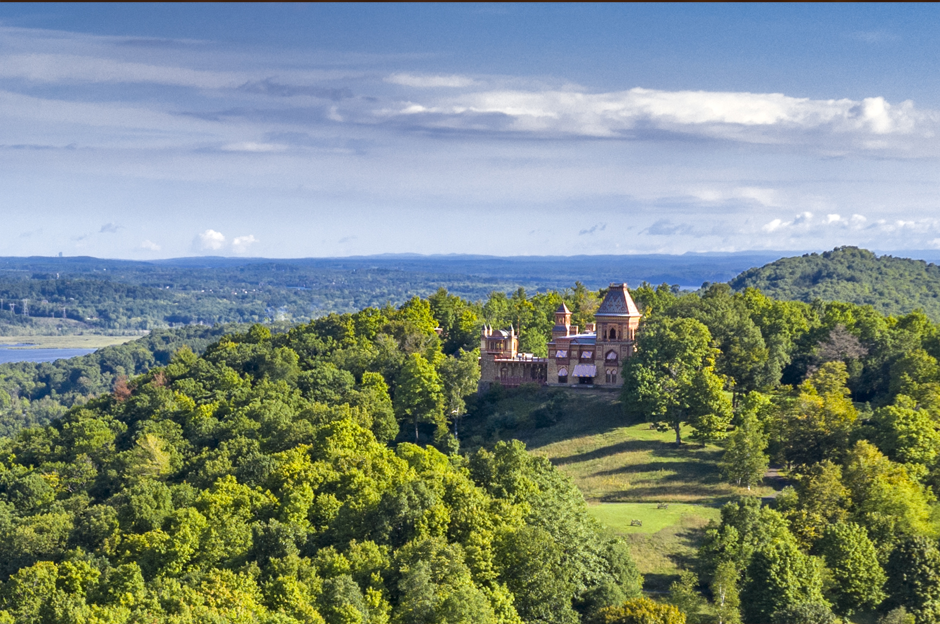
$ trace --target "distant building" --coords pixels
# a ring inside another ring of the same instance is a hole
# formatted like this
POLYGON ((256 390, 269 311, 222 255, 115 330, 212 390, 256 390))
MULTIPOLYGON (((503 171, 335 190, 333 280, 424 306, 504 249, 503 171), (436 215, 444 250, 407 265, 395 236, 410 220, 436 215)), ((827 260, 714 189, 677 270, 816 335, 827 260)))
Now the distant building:
POLYGON ((628 291, 626 283, 613 283, 595 314, 595 322, 587 325, 580 334, 578 327, 571 325, 571 312, 563 302, 556 312, 551 341, 547 343, 549 357, 545 358, 518 352, 518 337, 512 327, 508 330, 497 330, 484 326, 481 335, 481 387, 496 383, 506 386, 517 386, 526 382, 559 386, 574 385, 594 387, 620 387, 622 383, 621 367, 624 360, 634 354, 635 337, 641 315, 628 291))

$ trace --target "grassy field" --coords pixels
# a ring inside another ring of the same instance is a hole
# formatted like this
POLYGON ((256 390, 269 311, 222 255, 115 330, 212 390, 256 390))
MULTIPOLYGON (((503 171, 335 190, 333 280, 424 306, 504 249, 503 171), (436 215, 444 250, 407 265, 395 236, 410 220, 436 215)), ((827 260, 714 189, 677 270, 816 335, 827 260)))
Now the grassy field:
POLYGON ((124 336, 114 336, 86 334, 82 335, 44 336, 31 335, 23 336, 0 336, 0 345, 24 345, 20 348, 84 348, 95 349, 118 344, 122 344, 142 337, 138 335, 124 336))
MULTIPOLYGON (((646 578, 645 589, 665 592, 681 568, 689 569, 709 521, 718 519, 720 506, 739 494, 764 495, 773 491, 769 486, 750 491, 730 485, 721 479, 717 464, 723 451, 719 446, 688 443, 676 448, 674 432, 659 432, 645 423, 629 422, 624 417, 617 392, 570 390, 562 415, 553 426, 537 428, 530 414, 549 399, 550 390, 509 393, 495 408, 490 418, 489 436, 521 439, 533 453, 544 456, 572 479, 588 501, 590 513, 611 531, 624 537, 629 544, 639 568, 646 578), (493 426, 493 423, 516 423, 514 428, 504 430, 493 426), (633 519, 642 521, 642 527, 630 526, 633 519), (658 503, 669 503, 667 508, 659 510, 658 503)), ((686 438, 692 431, 684 430, 686 438)))
MULTIPOLYGON (((650 428, 648 423, 632 423, 625 421, 617 393, 572 391, 564 416, 552 427, 519 432, 518 438, 524 441, 533 453, 545 456, 573 479, 589 502, 651 502, 688 503, 716 506, 746 491, 721 480, 717 464, 723 451, 719 446, 688 443, 676 448, 674 432, 661 432, 650 428)), ((770 492, 769 488, 754 489, 751 493, 761 495, 770 492)), ((687 427, 682 433, 686 438, 691 432, 687 427)))

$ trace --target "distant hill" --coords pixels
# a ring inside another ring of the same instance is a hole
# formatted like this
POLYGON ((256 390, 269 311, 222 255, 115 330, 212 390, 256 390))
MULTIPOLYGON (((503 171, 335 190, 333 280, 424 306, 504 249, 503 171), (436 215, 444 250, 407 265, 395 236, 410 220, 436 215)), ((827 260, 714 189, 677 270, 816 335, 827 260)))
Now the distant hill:
POLYGON ((846 302, 872 306, 885 314, 904 314, 920 308, 934 321, 940 321, 940 266, 923 261, 885 255, 879 256, 868 250, 846 246, 819 254, 815 253, 781 259, 761 267, 747 270, 729 282, 735 291, 754 286, 772 298, 810 302, 815 299, 846 302))

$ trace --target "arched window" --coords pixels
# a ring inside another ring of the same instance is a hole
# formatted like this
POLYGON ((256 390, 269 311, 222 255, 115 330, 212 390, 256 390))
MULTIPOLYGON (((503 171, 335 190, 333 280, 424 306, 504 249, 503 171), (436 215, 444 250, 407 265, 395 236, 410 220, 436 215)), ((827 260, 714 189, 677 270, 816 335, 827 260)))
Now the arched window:
POLYGON ((616 363, 618 356, 617 352, 615 350, 611 350, 606 353, 605 361, 609 363, 616 363))
POLYGON ((506 379, 508 376, 508 371, 507 367, 502 367, 500 370, 500 375, 501 379, 506 379))
POLYGON ((558 370, 558 383, 567 383, 568 377, 568 372, 567 368, 563 367, 558 370))
POLYGON ((617 370, 609 368, 606 371, 606 383, 617 383, 617 370))
POLYGON ((614 340, 616 339, 617 335, 616 330, 615 328, 611 328, 609 334, 609 339, 614 340))

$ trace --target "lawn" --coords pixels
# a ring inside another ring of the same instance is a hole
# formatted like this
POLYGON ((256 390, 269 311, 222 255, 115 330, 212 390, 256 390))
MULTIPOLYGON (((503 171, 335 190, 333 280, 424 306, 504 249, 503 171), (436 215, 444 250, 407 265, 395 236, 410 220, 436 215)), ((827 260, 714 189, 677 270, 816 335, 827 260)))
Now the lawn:
POLYGON ((718 520, 720 515, 719 508, 687 504, 669 504, 667 508, 661 508, 655 503, 601 503, 588 506, 589 513, 601 523, 622 535, 653 534, 672 526, 683 524, 705 524, 710 520, 718 520), (637 527, 631 524, 635 519, 643 524, 637 527))
MULTIPOLYGON (((554 426, 522 433, 518 437, 526 442, 531 452, 547 457, 561 470, 570 476, 589 502, 656 502, 701 504, 715 506, 747 491, 729 484, 721 478, 717 465, 723 451, 719 446, 686 442, 677 449, 673 431, 662 432, 650 428, 649 423, 629 423, 622 414, 618 395, 613 393, 591 393, 572 391, 567 413, 554 426)), ((762 495, 770 492, 770 488, 757 488, 749 494, 762 495)), ((682 434, 687 440, 692 430, 685 427, 682 434)))
MULTIPOLYGON (((523 440, 532 453, 544 456, 571 478, 588 502, 590 514, 613 532, 623 536, 629 544, 639 569, 646 577, 645 589, 652 591, 666 591, 681 569, 690 569, 709 520, 718 520, 720 506, 740 494, 765 495, 773 491, 767 486, 749 491, 730 485, 722 479, 717 464, 723 451, 720 446, 699 444, 689 441, 676 448, 674 433, 652 430, 648 423, 628 421, 623 414, 617 392, 567 390, 568 399, 561 417, 552 426, 537 428, 529 415, 547 402, 551 390, 509 393, 494 407, 490 422, 516 422, 513 429, 490 431, 490 435, 523 440), (642 521, 642 526, 630 526, 633 519, 642 521), (668 507, 660 510, 659 503, 667 503, 668 507)), ((688 440, 691 430, 684 427, 682 436, 688 440)), ((481 431, 483 423, 477 423, 476 430, 481 431)))
POLYGON ((23 348, 81 348, 96 349, 112 345, 123 344, 141 337, 140 335, 116 336, 83 334, 79 335, 46 336, 38 335, 14 336, 0 336, 0 345, 23 345, 23 348))

